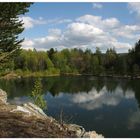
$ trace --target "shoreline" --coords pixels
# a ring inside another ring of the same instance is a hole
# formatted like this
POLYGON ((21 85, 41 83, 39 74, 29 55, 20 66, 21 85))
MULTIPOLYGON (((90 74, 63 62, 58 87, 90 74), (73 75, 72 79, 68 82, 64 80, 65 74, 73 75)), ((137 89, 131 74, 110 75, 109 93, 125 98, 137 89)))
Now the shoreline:
POLYGON ((119 78, 132 80, 135 79, 140 79, 140 75, 135 76, 129 75, 102 75, 86 74, 80 74, 76 73, 78 74, 73 73, 69 73, 57 74, 51 74, 47 75, 42 72, 35 72, 26 74, 22 73, 23 74, 18 74, 13 71, 14 72, 11 72, 3 76, 0 76, 0 79, 6 79, 6 80, 22 78, 35 77, 33 78, 42 77, 52 77, 67 76, 89 76, 98 77, 113 78, 119 78))
POLYGON ((97 134, 96 131, 92 131, 86 132, 85 129, 81 126, 74 124, 67 124, 64 122, 61 123, 56 120, 50 116, 49 116, 43 112, 43 110, 34 104, 30 102, 27 103, 22 105, 17 105, 9 104, 7 101, 7 93, 4 91, 0 89, 0 137, 7 138, 55 138, 103 138, 102 134, 97 134))

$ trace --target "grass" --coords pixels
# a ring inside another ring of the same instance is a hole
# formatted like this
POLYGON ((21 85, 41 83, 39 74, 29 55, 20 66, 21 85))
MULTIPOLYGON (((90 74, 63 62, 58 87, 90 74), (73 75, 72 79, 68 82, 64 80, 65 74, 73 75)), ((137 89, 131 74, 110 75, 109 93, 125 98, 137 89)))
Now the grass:
POLYGON ((10 71, 0 72, 0 77, 6 79, 16 78, 27 77, 44 77, 53 76, 68 75, 76 76, 77 75, 81 75, 76 72, 68 73, 61 73, 59 69, 52 68, 44 71, 37 71, 33 72, 28 70, 25 71, 24 69, 24 71, 19 69, 17 70, 10 71))

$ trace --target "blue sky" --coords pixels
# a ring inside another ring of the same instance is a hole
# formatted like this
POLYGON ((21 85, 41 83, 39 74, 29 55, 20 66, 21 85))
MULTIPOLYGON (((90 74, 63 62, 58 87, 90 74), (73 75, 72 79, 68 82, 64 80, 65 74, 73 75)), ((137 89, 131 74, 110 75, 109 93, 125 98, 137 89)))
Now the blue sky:
POLYGON ((47 50, 53 47, 59 50, 66 48, 80 48, 84 50, 88 48, 95 52, 95 47, 99 47, 104 53, 107 48, 115 47, 118 52, 127 52, 129 48, 131 48, 138 39, 140 39, 140 3, 79 3, 81 2, 75 3, 49 3, 45 2, 43 3, 34 3, 30 8, 29 12, 19 18, 23 20, 25 29, 21 36, 25 38, 25 40, 22 45, 23 48, 28 49, 36 48, 38 50, 47 50))

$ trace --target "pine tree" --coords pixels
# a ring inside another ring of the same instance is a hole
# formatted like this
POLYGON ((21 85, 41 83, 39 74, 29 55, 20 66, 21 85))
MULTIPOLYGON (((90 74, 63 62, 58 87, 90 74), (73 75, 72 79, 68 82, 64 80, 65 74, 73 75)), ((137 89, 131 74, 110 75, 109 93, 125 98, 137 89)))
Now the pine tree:
POLYGON ((23 27, 23 23, 20 19, 19 21, 19 16, 28 12, 28 8, 30 7, 31 3, 13 3, 7 2, 9 3, 0 3, 0 67, 3 68, 17 55, 19 51, 21 46, 21 41, 22 43, 23 39, 19 39, 18 36, 19 34, 23 32, 24 28, 23 27))

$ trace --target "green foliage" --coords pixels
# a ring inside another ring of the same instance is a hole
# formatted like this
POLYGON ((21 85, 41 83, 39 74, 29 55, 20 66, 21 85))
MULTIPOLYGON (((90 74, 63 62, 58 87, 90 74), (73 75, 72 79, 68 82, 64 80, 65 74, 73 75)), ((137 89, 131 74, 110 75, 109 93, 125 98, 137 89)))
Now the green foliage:
POLYGON ((30 7, 31 3, 13 3, 7 2, 9 3, 0 3, 0 67, 3 69, 9 67, 11 67, 11 63, 12 63, 14 57, 19 53, 20 49, 21 43, 23 40, 18 38, 18 35, 23 32, 24 28, 23 29, 23 24, 21 20, 19 20, 19 16, 28 12, 28 8, 30 7))
POLYGON ((42 88, 41 79, 37 79, 35 82, 31 95, 31 98, 36 105, 45 110, 47 109, 47 103, 44 98, 42 94, 42 88))
POLYGON ((112 69, 113 67, 114 66, 115 66, 117 59, 117 55, 115 49, 114 48, 112 49, 107 49, 106 54, 106 60, 105 58, 106 62, 105 60, 105 65, 107 69, 112 69))
POLYGON ((114 48, 107 49, 106 53, 102 53, 99 48, 96 48, 96 49, 95 53, 90 52, 92 51, 87 49, 87 50, 83 51, 80 49, 65 49, 61 51, 57 51, 53 49, 50 49, 50 50, 46 52, 33 50, 22 50, 20 55, 15 59, 14 64, 15 70, 22 75, 39 76, 57 75, 62 74, 83 74, 104 75, 135 75, 135 74, 139 75, 140 73, 140 41, 137 42, 135 46, 132 50, 129 50, 129 53, 121 54, 117 54, 114 48), (18 70, 22 70, 22 72, 20 71, 18 70))
POLYGON ((15 58, 14 63, 15 61, 15 69, 21 69, 26 71, 27 70, 34 71, 32 72, 39 71, 44 71, 46 70, 54 67, 54 65, 48 56, 49 55, 45 52, 41 51, 38 52, 34 50, 33 51, 31 50, 25 51, 27 50, 22 50, 20 55, 19 56, 15 58))
POLYGON ((107 49, 106 53, 101 52, 100 48, 96 47, 95 53, 93 53, 88 49, 84 51, 80 49, 64 49, 61 51, 54 50, 53 48, 46 52, 45 51, 27 50, 20 50, 22 39, 18 38, 19 34, 24 30, 22 21, 19 18, 19 16, 24 14, 29 11, 29 6, 30 8, 31 3, 13 3, 7 2, 9 3, 0 3, 0 61, 0 72, 4 72, 11 71, 15 70, 19 75, 23 75, 42 76, 54 75, 63 74, 83 74, 106 75, 114 75, 112 74, 121 75, 125 75, 129 74, 134 75, 140 75, 140 40, 135 44, 134 48, 130 49, 128 54, 117 54, 114 48, 107 49))
POLYGON ((135 47, 134 45, 134 49, 133 47, 130 51, 129 49, 128 59, 129 71, 130 69, 131 73, 135 73, 136 71, 137 74, 140 73, 140 39, 137 43, 136 41, 135 47))
POLYGON ((138 74, 139 70, 139 66, 136 64, 134 64, 133 67, 133 74, 138 74))

